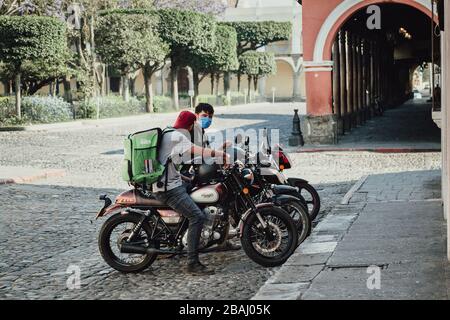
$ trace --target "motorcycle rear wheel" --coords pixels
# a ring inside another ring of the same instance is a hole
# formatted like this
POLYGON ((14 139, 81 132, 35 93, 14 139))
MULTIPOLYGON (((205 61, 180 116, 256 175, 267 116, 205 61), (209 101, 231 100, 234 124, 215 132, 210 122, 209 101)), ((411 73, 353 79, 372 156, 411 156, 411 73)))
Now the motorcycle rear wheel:
POLYGON ((245 220, 241 240, 242 247, 250 259, 264 267, 274 267, 282 265, 290 257, 297 247, 298 239, 297 227, 294 221, 286 211, 278 207, 270 207, 266 208, 262 208, 258 210, 262 217, 269 226, 270 231, 275 238, 274 240, 269 240, 262 229, 261 224, 256 214, 252 214, 245 220), (284 239, 284 243, 281 248, 281 244, 284 239), (269 255, 274 252, 277 255, 269 255))
MULTIPOLYGON (((111 244, 111 235, 116 227, 122 224, 129 224, 134 226, 138 224, 141 218, 138 214, 132 214, 122 215, 119 213, 110 217, 103 225, 100 231, 98 241, 99 250, 103 258, 107 264, 116 270, 125 273, 136 273, 144 270, 150 266, 154 262, 157 257, 157 254, 150 254, 140 255, 140 261, 136 263, 127 263, 123 261, 113 252, 111 244)), ((141 233, 143 237, 145 235, 147 240, 151 238, 152 231, 149 225, 144 223, 142 226, 141 233)), ((123 233, 129 232, 129 229, 125 229, 123 233)), ((116 241, 112 243, 118 243, 116 241)), ((119 244, 117 244, 118 248, 119 244)))

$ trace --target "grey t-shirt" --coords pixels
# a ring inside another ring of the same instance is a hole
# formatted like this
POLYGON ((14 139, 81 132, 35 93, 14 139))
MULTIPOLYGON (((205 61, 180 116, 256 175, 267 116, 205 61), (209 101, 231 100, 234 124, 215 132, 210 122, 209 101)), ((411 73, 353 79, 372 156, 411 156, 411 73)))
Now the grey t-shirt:
MULTIPOLYGON (((158 159, 160 163, 165 164, 170 156, 172 160, 167 167, 167 191, 171 190, 182 185, 182 181, 181 176, 177 168, 183 161, 183 159, 187 159, 191 156, 190 151, 193 144, 191 142, 182 132, 176 130, 174 131, 165 133, 162 140, 159 152, 159 157, 158 159)), ((165 192, 165 186, 158 188, 156 182, 153 186, 153 192, 165 192)), ((161 180, 165 185, 166 179, 165 173, 161 180)))

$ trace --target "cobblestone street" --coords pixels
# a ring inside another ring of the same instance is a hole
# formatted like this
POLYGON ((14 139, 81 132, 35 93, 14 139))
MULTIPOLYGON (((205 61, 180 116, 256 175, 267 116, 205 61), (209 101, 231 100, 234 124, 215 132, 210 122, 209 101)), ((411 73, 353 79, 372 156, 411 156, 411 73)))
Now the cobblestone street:
MULTIPOLYGON (((53 177, 28 184, 0 185, 0 193, 2 200, 0 207, 0 299, 92 298, 107 299, 250 299, 278 268, 266 269, 252 262, 243 251, 202 255, 203 261, 216 270, 216 275, 205 277, 191 277, 183 272, 184 258, 160 259, 148 270, 139 274, 123 275, 109 268, 99 255, 97 245, 97 234, 103 220, 93 221, 96 212, 101 206, 97 195, 107 193, 113 197, 128 187, 120 178, 120 170, 122 142, 127 133, 151 127, 162 126, 172 122, 175 114, 162 114, 111 121, 104 121, 102 125, 92 124, 71 130, 55 130, 0 133, 0 166, 19 166, 56 169, 65 169, 66 175, 62 177, 53 177), (69 266, 79 266, 81 271, 81 288, 73 290, 67 288, 68 270, 69 266)), ((354 183, 365 174, 440 169, 440 152, 420 153, 382 154, 363 152, 327 152, 323 153, 291 153, 295 166, 285 174, 310 179, 319 191, 322 201, 322 209, 319 220, 324 218, 341 200, 354 183)), ((286 143, 292 127, 293 106, 288 104, 248 106, 245 111, 239 108, 230 110, 220 109, 215 120, 214 127, 220 130, 227 128, 281 128, 281 142, 286 143)))

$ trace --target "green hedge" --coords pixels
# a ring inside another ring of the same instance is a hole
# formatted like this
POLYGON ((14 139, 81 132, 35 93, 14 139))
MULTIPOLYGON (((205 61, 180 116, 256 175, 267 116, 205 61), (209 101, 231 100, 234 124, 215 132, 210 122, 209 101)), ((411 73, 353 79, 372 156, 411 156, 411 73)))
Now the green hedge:
MULTIPOLYGON (((146 113, 145 106, 145 100, 141 97, 131 97, 128 102, 124 101, 122 97, 113 95, 109 96, 94 98, 86 102, 81 102, 76 109, 77 118, 97 118, 97 106, 98 104, 99 118, 108 118, 135 115, 146 113)), ((172 102, 169 97, 161 96, 154 96, 154 108, 155 112, 167 112, 174 111, 172 108, 172 102)))
POLYGON ((25 97, 22 102, 22 110, 24 118, 34 123, 46 123, 63 122, 72 120, 73 118, 72 106, 59 97, 43 96, 32 96, 30 97, 25 97))

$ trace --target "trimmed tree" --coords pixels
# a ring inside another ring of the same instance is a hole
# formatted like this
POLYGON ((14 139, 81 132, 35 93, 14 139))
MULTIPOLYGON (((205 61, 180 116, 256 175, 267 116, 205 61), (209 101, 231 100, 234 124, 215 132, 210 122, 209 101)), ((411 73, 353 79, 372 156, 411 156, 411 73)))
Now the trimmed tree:
POLYGON ((212 16, 191 11, 178 10, 174 9, 162 9, 157 11, 160 18, 159 28, 159 32, 162 38, 169 44, 170 48, 171 72, 170 71, 173 106, 179 110, 178 79, 178 75, 179 69, 188 65, 186 57, 192 54, 202 55, 207 54, 213 49, 216 43, 215 35, 217 25, 215 20, 212 16))
POLYGON ((189 10, 202 13, 218 15, 223 13, 227 9, 227 4, 222 0, 153 0, 153 3, 156 8, 169 8, 185 10, 189 10))
POLYGON ((21 118, 21 87, 22 73, 27 62, 39 61, 46 64, 53 64, 66 60, 67 50, 66 28, 64 23, 55 18, 35 16, 0 16, 0 59, 14 74, 16 101, 16 109, 17 117, 21 118))
POLYGON ((97 42, 97 52, 102 58, 103 62, 119 70, 124 78, 123 96, 126 101, 129 97, 129 74, 139 69, 142 69, 145 83, 146 99, 146 108, 148 112, 153 112, 153 93, 151 80, 153 73, 163 66, 165 58, 168 53, 168 46, 159 36, 157 32, 158 16, 149 12, 145 14, 133 13, 135 11, 127 12, 113 11, 109 13, 103 13, 99 18, 96 36, 97 42))
MULTIPOLYGON (((289 22, 263 21, 256 22, 250 21, 243 22, 224 22, 224 24, 232 27, 237 31, 238 43, 237 49, 239 57, 247 51, 254 51, 271 43, 289 40, 292 30, 292 24, 289 22)), ((238 91, 240 91, 241 73, 238 71, 238 91)), ((229 87, 224 89, 229 90, 229 87)))
POLYGON ((248 91, 247 96, 250 101, 251 86, 253 80, 254 89, 255 91, 257 90, 258 80, 262 77, 272 74, 275 74, 277 69, 276 68, 275 57, 273 53, 260 52, 252 51, 247 51, 239 57, 240 68, 239 66, 239 73, 247 75, 248 83, 248 91))
POLYGON ((225 72, 238 70, 239 64, 236 48, 237 48, 237 35, 234 29, 227 26, 219 25, 216 30, 216 45, 206 53, 202 54, 191 54, 186 56, 186 62, 192 68, 193 72, 194 87, 195 95, 194 100, 196 105, 198 103, 199 87, 202 80, 210 73, 212 79, 217 76, 225 72))

